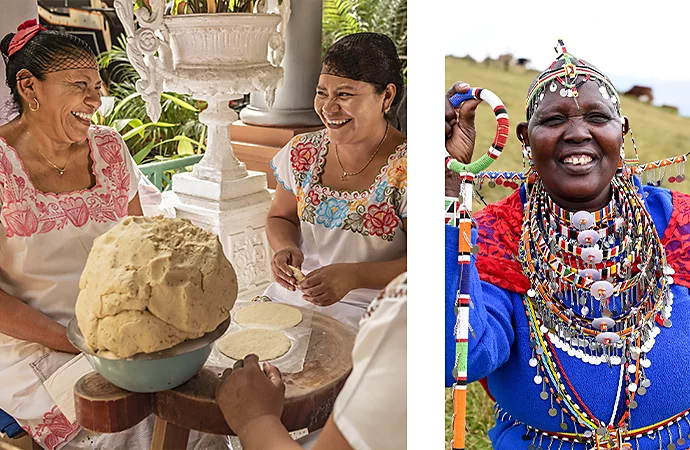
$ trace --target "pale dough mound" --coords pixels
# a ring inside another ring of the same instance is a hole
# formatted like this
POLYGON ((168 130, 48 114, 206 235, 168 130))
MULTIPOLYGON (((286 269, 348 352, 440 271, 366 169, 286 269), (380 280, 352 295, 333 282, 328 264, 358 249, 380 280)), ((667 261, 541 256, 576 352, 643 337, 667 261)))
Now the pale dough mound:
POLYGON ((237 297, 238 285, 233 267, 225 257, 217 236, 194 225, 186 219, 170 219, 159 217, 129 217, 95 240, 80 280, 80 291, 76 305, 77 321, 87 343, 94 351, 109 351, 121 357, 128 357, 140 352, 151 353, 169 348, 185 340, 199 337, 213 330, 228 317, 237 297))
POLYGON ((269 302, 257 302, 241 309, 234 314, 234 321, 239 324, 245 326, 259 326, 274 329, 283 329, 293 327, 302 321, 302 314, 300 310, 294 307, 284 304, 269 302))
POLYGON ((240 360, 250 354, 256 354, 260 361, 271 360, 281 357, 291 348, 291 343, 289 338, 281 331, 261 328, 250 328, 229 334, 223 338, 218 343, 218 347, 221 352, 227 356, 236 360, 240 360))

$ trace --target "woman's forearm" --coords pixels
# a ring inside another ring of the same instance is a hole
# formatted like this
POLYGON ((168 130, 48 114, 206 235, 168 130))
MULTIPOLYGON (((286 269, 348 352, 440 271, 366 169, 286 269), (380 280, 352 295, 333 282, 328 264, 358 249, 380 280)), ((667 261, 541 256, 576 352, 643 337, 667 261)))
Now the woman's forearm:
POLYGON ((407 256, 391 261, 351 263, 357 288, 382 289, 388 285, 395 277, 407 270, 407 256))
POLYGON ((44 345, 55 350, 72 353, 80 353, 77 349, 73 347, 67 338, 66 330, 64 326, 18 299, 0 290, 0 332, 15 338, 44 345))
POLYGON ((281 217, 273 216, 267 218, 265 227, 268 240, 272 249, 276 252, 289 247, 299 247, 299 234, 300 232, 298 226, 289 220, 281 217))

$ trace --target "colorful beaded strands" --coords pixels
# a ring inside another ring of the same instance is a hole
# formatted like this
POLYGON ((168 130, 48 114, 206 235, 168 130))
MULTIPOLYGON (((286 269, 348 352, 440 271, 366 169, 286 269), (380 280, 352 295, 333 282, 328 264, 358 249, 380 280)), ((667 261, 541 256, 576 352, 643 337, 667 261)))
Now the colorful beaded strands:
MULTIPOLYGON (((601 211, 571 213, 560 208, 548 198, 540 179, 531 187, 525 210, 519 257, 525 274, 531 281, 531 286, 523 300, 530 329, 531 356, 527 362, 535 371, 534 382, 542 387, 540 398, 546 402, 549 416, 560 417, 562 431, 577 437, 573 440, 582 442, 597 450, 627 448, 623 441, 629 438, 630 415, 652 384, 645 371, 651 366, 650 353, 661 327, 670 327, 673 298, 668 286, 673 282, 673 269, 667 265, 664 250, 653 223, 640 197, 626 178, 613 177, 611 203, 601 211), (617 381, 618 390, 610 418, 595 417, 581 399, 564 370, 556 349, 587 364, 619 366, 617 381)), ((530 450, 539 448, 533 441, 530 450)))

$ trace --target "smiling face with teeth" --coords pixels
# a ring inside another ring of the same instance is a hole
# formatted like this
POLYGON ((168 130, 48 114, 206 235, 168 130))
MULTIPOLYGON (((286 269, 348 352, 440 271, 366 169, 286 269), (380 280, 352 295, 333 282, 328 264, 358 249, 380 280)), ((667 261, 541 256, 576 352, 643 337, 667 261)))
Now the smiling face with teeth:
POLYGON ((45 74, 43 80, 31 79, 31 91, 26 91, 28 99, 27 104, 35 98, 40 102, 40 106, 36 112, 30 111, 28 107, 24 108, 25 112, 33 115, 32 122, 44 125, 42 132, 56 142, 72 143, 86 140, 92 116, 101 105, 100 94, 102 83, 98 69, 77 69, 63 70, 45 74))
POLYGON ((595 81, 588 81, 578 88, 579 94, 577 98, 579 109, 573 98, 560 96, 558 92, 546 92, 545 96, 529 123, 521 122, 517 128, 518 137, 531 147, 534 166, 542 181, 546 190, 556 203, 570 211, 600 209, 608 203, 610 196, 610 183, 617 170, 623 138, 623 131, 627 131, 627 118, 623 124, 612 103, 604 100, 598 90, 599 86, 595 81))
POLYGON ((330 141, 337 145, 356 145, 371 140, 373 135, 374 140, 379 139, 386 122, 384 113, 390 106, 395 97, 396 89, 391 82, 382 93, 377 93, 375 87, 370 83, 350 79, 333 75, 321 74, 318 83, 314 100, 314 108, 324 124, 328 128, 330 141))

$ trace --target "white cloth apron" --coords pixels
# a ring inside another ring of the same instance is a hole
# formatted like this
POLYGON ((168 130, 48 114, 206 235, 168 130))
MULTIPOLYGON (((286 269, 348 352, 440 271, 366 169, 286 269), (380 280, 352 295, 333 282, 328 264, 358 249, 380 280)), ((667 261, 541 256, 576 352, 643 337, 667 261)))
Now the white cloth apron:
MULTIPOLYGON (((398 259, 406 255, 407 241, 402 220, 407 217, 407 177, 406 142, 398 146, 367 191, 337 191, 321 185, 321 175, 324 169, 329 143, 327 130, 298 135, 277 154, 271 162, 277 181, 296 196, 301 229, 299 246, 305 257, 302 270, 305 274, 318 268, 338 263, 378 262, 398 259)), ((303 300, 301 291, 290 291, 273 282, 266 290, 265 295, 277 301, 312 309, 327 314, 356 329, 360 319, 369 304, 380 291, 375 289, 355 289, 338 302, 330 306, 320 307, 303 300)))
MULTIPOLYGON (((0 139, 0 288, 65 326, 72 318, 79 289, 78 283, 94 239, 110 229, 126 216, 129 202, 136 195, 140 174, 123 140, 116 131, 106 127, 92 126, 88 138, 96 183, 93 188, 57 194, 39 192, 33 185, 16 151, 0 139)), ((50 450, 59 449, 79 432, 78 425, 70 423, 57 407, 42 384, 55 370, 74 356, 52 350, 42 345, 16 339, 0 333, 0 408, 15 418, 42 447, 50 450)))

